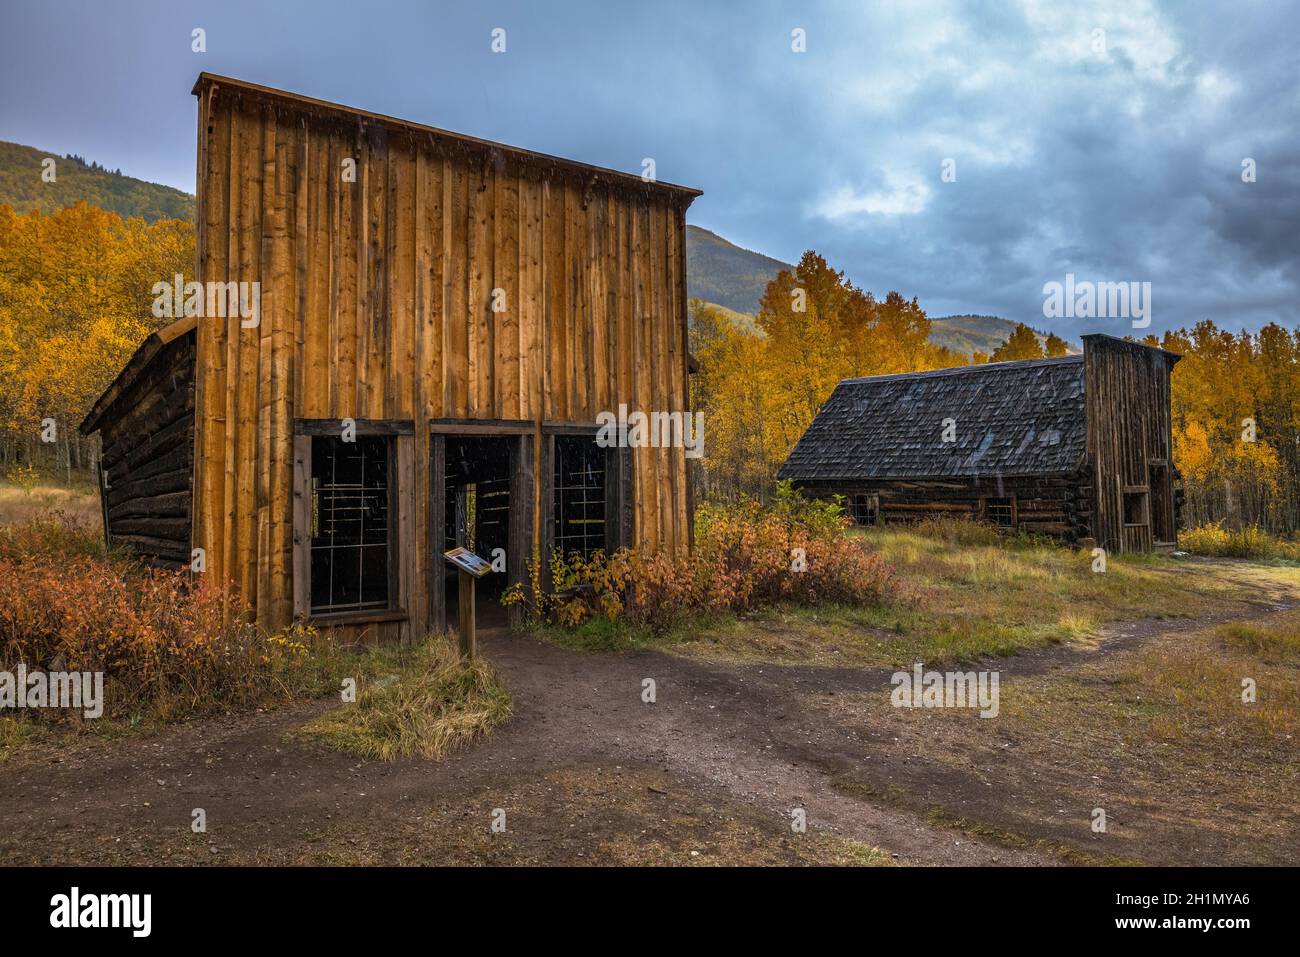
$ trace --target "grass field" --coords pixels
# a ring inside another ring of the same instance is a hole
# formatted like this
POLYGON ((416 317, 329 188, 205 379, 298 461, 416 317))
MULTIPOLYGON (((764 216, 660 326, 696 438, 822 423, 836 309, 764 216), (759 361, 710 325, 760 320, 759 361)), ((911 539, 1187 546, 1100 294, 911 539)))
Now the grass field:
POLYGON ((82 484, 75 484, 71 487, 43 484, 26 490, 0 478, 0 524, 25 522, 52 511, 59 511, 93 526, 102 531, 102 518, 98 493, 93 487, 82 484))
POLYGON ((809 694, 805 701, 828 717, 870 731, 891 771, 886 780, 862 767, 846 770, 837 783, 843 790, 928 815, 930 822, 1014 845, 1036 844, 1073 863, 1140 861, 1156 863, 1288 864, 1300 853, 1300 768, 1294 758, 1300 735, 1300 611, 1286 611, 1252 622, 1174 628, 1110 654, 1084 651, 1052 668, 1019 670, 1013 661, 1002 665, 1001 712, 991 721, 962 710, 921 711, 892 708, 886 692, 844 695, 809 694), (1092 814, 1098 807, 1107 813, 1106 834, 1091 831, 1092 814), (1254 681, 1255 701, 1242 700, 1244 680, 1254 681))
POLYGON ((880 605, 864 607, 817 606, 808 608, 786 607, 740 617, 720 616, 660 635, 600 620, 575 630, 541 629, 541 635, 569 646, 591 650, 650 647, 714 659, 853 666, 903 666, 919 660, 935 666, 1009 654, 1066 641, 1089 642, 1107 623, 1123 620, 1246 615, 1258 603, 1300 587, 1300 569, 1295 566, 1160 556, 1112 556, 1104 573, 1093 572, 1091 555, 1040 541, 1007 538, 977 527, 928 529, 880 528, 860 532, 897 572, 897 595, 880 605))
POLYGON ((715 667, 748 667, 777 685, 793 684, 790 711, 821 715, 811 724, 837 728, 833 739, 870 741, 870 760, 845 762, 831 778, 837 792, 877 805, 895 808, 973 839, 1074 864, 1177 863, 1286 864, 1300 854, 1300 764, 1295 761, 1300 719, 1300 568, 1288 561, 1166 556, 1110 557, 1104 573, 1093 572, 1091 554, 969 528, 877 528, 862 532, 896 572, 899 590, 877 607, 780 608, 741 617, 722 617, 657 637, 604 622, 557 638, 580 648, 654 647, 715 667), (845 691, 859 669, 906 669, 919 660, 932 669, 993 667, 1001 673, 1000 714, 990 721, 967 709, 912 710, 892 707, 889 684, 870 691, 845 691), (1108 818, 1105 833, 1092 829, 1098 809, 1108 818), (1243 701, 1243 682, 1255 688, 1256 700, 1243 701))
POLYGON ((60 860, 143 863, 212 861, 214 843, 189 834, 187 810, 226 792, 231 773, 242 775, 237 795, 224 806, 219 860, 231 863, 513 863, 704 864, 1052 863, 1285 864, 1300 856, 1300 764, 1300 567, 1283 561, 1161 556, 1110 557, 1105 573, 1094 572, 1090 555, 973 526, 869 529, 858 533, 892 567, 898 588, 880 604, 854 607, 823 605, 691 618, 688 626, 657 634, 601 619, 570 630, 536 629, 541 643, 503 632, 484 637, 495 667, 461 667, 449 644, 342 651, 320 662, 316 693, 252 712, 206 715, 168 726, 101 720, 89 735, 10 715, 0 717, 1 814, 22 815, 27 827, 67 836, 60 860), (889 674, 919 661, 932 668, 993 669, 1001 675, 999 714, 990 720, 964 708, 910 709, 891 706, 889 674), (128 847, 106 843, 87 856, 76 834, 126 833, 128 847), (135 808, 158 809, 164 780, 172 793, 167 811, 129 812, 108 786, 129 789, 135 808), (790 831, 789 808, 806 806, 817 826, 801 836, 790 831), (484 824, 493 808, 508 808, 510 830, 494 835, 484 824), (659 681, 659 703, 649 707, 640 696, 646 674, 659 681), (338 682, 356 678, 357 703, 339 703, 338 682), (34 800, 35 793, 77 795, 77 803, 34 800), (1106 814, 1105 832, 1092 828, 1098 810, 1106 814))

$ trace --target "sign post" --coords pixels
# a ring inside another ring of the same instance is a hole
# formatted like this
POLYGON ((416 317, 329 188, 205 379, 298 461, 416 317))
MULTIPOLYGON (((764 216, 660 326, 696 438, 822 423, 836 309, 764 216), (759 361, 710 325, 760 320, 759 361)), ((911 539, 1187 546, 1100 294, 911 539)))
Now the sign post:
POLYGON ((473 661, 477 656, 475 581, 491 571, 491 564, 464 547, 458 547, 444 553, 444 558, 458 569, 458 624, 460 653, 463 659, 473 661))
POLYGON ((472 661, 477 655, 476 622, 476 604, 475 577, 461 568, 458 572, 458 617, 460 652, 462 658, 472 661))

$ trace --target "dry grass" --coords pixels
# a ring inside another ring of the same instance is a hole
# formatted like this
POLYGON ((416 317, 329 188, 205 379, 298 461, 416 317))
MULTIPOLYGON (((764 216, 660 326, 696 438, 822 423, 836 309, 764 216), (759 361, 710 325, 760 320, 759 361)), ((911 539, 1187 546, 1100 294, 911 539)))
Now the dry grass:
POLYGON ((37 486, 29 492, 7 482, 0 481, 0 524, 11 524, 27 522, 54 511, 59 511, 75 519, 80 523, 92 526, 98 535, 102 535, 102 516, 98 494, 94 489, 75 485, 71 488, 48 485, 37 486))
POLYGON ((1300 730, 1300 610, 1252 621, 1193 629, 1172 628, 1135 647, 1112 652, 1080 651, 1072 667, 1020 675, 1003 670, 999 717, 984 720, 967 711, 894 709, 889 702, 889 687, 866 695, 809 696, 809 704, 869 733, 886 758, 880 783, 867 768, 855 769, 843 787, 851 793, 876 787, 883 800, 930 813, 932 821, 1009 843, 1025 841, 1103 859, 1200 864, 1284 864, 1300 853, 1300 769, 1294 757, 1300 730), (1090 831, 1091 809, 1105 808, 1109 828, 1104 835, 1090 831), (1242 702, 1242 679, 1256 682, 1257 701, 1242 702))
POLYGON ((438 756, 479 736, 510 715, 510 700, 490 667, 481 662, 465 668, 445 640, 431 641, 418 649, 341 647, 300 624, 270 635, 242 618, 226 620, 226 596, 201 584, 194 588, 184 574, 145 569, 119 555, 105 555, 103 544, 86 525, 58 511, 0 527, 0 576, 10 587, 0 589, 0 668, 63 661, 69 670, 104 673, 103 719, 90 722, 55 710, 4 718, 0 725, 0 761, 26 749, 37 730, 109 736, 143 730, 201 715, 275 707, 336 692, 345 677, 365 687, 358 703, 324 716, 304 731, 304 736, 338 748, 385 759, 411 754, 438 756), (391 684, 373 676, 395 674, 391 684))
POLYGON ((903 666, 919 660, 934 665, 967 662, 1062 642, 1088 640, 1111 621, 1250 614, 1253 602, 1274 601, 1300 591, 1300 569, 1155 556, 1111 557, 1105 573, 1092 572, 1091 555, 1043 542, 1005 538, 974 525, 957 540, 949 534, 928 535, 924 529, 877 528, 862 533, 897 574, 898 596, 877 606, 791 608, 721 622, 679 636, 672 646, 684 653, 725 660, 752 660, 851 666, 903 666))
POLYGON ((360 690, 355 703, 347 703, 296 730, 293 737, 364 757, 389 761, 402 757, 438 758, 484 735, 509 718, 512 712, 511 699, 492 667, 481 659, 469 664, 462 662, 452 644, 444 638, 434 638, 398 659, 395 673, 373 681, 360 690))
POLYGON ((1221 626, 1215 632, 1216 636, 1229 647, 1253 655, 1270 662, 1300 655, 1300 630, 1288 619, 1280 619, 1263 625, 1237 622, 1221 626))
POLYGON ((35 722, 15 715, 0 715, 0 764, 4 763, 16 754, 38 742, 44 734, 44 729, 35 722))

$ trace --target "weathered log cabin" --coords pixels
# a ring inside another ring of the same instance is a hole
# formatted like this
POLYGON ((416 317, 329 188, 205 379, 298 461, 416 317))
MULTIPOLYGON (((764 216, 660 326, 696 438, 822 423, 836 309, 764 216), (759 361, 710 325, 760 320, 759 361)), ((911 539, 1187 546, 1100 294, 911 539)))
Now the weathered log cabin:
POLYGON ((816 497, 843 496, 852 518, 860 524, 938 517, 965 517, 1117 553, 1176 549, 1182 483, 1172 460, 1170 376, 1178 354, 1100 334, 1083 336, 1083 355, 974 365, 916 373, 848 379, 838 385, 778 473, 816 497))
POLYGON ((676 551, 690 548, 692 504, 684 451, 681 447, 606 448, 596 443, 597 415, 625 404, 635 410, 685 413, 689 402, 684 216, 697 191, 204 73, 198 78, 197 280, 206 291, 206 314, 179 320, 147 341, 86 418, 81 431, 102 434, 107 536, 154 560, 183 564, 200 548, 206 575, 232 585, 260 625, 276 630, 299 618, 330 629, 341 639, 405 639, 444 629, 457 589, 443 551, 462 543, 498 565, 497 587, 529 579, 529 565, 555 548, 586 553, 630 543, 676 551), (231 283, 261 284, 256 319, 223 308, 231 283))
POLYGON ((91 410, 79 429, 85 435, 100 433, 99 479, 102 515, 108 542, 165 565, 187 564, 191 561, 192 479, 195 396, 195 318, 182 318, 148 337, 91 410))

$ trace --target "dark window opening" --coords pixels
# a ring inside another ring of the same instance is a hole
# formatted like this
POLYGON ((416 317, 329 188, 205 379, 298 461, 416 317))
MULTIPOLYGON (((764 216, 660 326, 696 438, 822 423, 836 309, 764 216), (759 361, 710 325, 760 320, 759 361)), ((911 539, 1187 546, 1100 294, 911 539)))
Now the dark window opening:
POLYGON ((1149 464, 1149 476, 1151 495, 1150 503, 1153 541, 1160 543, 1172 543, 1176 540, 1174 494, 1169 464, 1165 461, 1154 461, 1149 464))
POLYGON ((606 449, 599 447, 591 436, 555 436, 554 500, 554 547, 566 555, 576 551, 586 559, 595 551, 605 549, 606 511, 606 449))
POLYGON ((852 496, 851 509, 851 517, 856 524, 862 526, 870 526, 876 524, 878 512, 878 495, 857 494, 852 496))
POLYGON ((1015 523, 1014 514, 1014 499, 1009 497, 1003 498, 988 498, 984 500, 984 517, 987 522, 997 527, 1004 528, 1013 528, 1015 523))
MULTIPOLYGON (((490 563, 509 554, 512 463, 511 448, 518 440, 499 437, 477 436, 456 436, 445 438, 445 492, 444 551, 462 545, 490 563)), ((506 588, 507 575, 493 571, 476 583, 480 593, 495 594, 506 588)), ((454 607, 458 585, 456 571, 439 556, 435 556, 443 565, 448 598, 448 609, 454 607)))
POLYGON ((1147 492, 1123 492, 1124 525, 1141 526, 1148 524, 1147 509, 1147 492))
POLYGON ((387 437, 359 436, 351 443, 338 438, 316 436, 312 440, 311 486, 311 613, 328 614, 389 608, 390 598, 391 537, 390 532, 390 441, 387 437))

